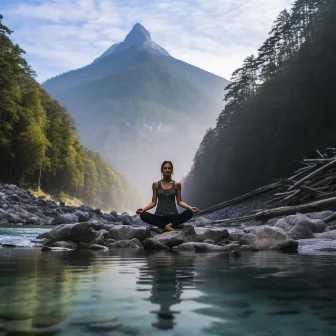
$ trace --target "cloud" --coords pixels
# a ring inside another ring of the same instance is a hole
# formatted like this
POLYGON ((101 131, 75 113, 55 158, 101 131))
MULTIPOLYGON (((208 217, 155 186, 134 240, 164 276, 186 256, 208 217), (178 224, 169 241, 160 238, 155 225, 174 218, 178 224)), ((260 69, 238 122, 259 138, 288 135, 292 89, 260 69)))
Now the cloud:
POLYGON ((122 40, 136 22, 140 22, 151 32, 153 40, 167 50, 173 56, 226 78, 240 65, 245 57, 256 51, 266 37, 274 20, 279 12, 290 5, 290 0, 173 0, 169 1, 159 0, 144 1, 140 0, 53 0, 46 2, 39 0, 18 0, 14 2, 10 0, 4 0, 0 9, 4 16, 4 23, 14 30, 13 39, 27 51, 27 59, 37 73, 39 81, 43 81, 49 77, 87 64, 104 52, 109 46, 122 40))

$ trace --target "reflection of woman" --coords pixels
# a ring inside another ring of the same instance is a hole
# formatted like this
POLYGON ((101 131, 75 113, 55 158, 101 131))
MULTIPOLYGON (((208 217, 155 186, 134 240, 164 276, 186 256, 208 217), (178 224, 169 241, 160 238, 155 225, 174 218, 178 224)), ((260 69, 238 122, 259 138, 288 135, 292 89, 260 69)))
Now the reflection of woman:
POLYGON ((178 306, 181 302, 181 296, 184 287, 189 287, 194 286, 194 271, 195 257, 194 255, 182 256, 163 253, 155 253, 147 257, 147 264, 139 269, 140 274, 139 279, 140 283, 144 283, 147 288, 149 277, 151 277, 151 294, 148 300, 155 305, 159 305, 156 310, 151 310, 151 313, 156 314, 157 320, 152 322, 152 326, 161 329, 172 329, 176 323, 175 319, 176 315, 180 313, 178 306), (141 281, 146 279, 146 283, 141 281))
POLYGON ((182 201, 181 192, 181 183, 172 180, 173 169, 173 165, 171 161, 164 161, 161 166, 161 171, 163 178, 159 181, 153 183, 152 188, 153 192, 152 201, 144 208, 137 209, 136 213, 140 214, 140 218, 145 222, 160 228, 163 233, 164 230, 173 231, 181 224, 192 218, 193 214, 198 212, 197 207, 192 207, 182 201), (176 207, 175 199, 177 200, 177 204, 188 210, 186 210, 179 214, 176 207), (148 213, 147 210, 149 210, 157 205, 155 214, 148 213))

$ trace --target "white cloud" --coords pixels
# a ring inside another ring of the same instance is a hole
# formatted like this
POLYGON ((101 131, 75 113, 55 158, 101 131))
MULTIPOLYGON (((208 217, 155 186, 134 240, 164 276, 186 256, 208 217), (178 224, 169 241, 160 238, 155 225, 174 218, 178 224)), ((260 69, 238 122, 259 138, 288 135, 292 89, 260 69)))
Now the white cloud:
POLYGON ((240 65, 245 57, 256 51, 266 36, 279 11, 289 6, 291 0, 173 0, 169 1, 159 0, 127 0, 54 0, 45 2, 17 0, 13 3, 8 0, 4 0, 2 11, 7 25, 14 31, 13 37, 27 52, 27 59, 33 66, 38 75, 38 80, 43 81, 52 75, 83 66, 89 63, 114 43, 121 41, 136 22, 142 23, 151 33, 154 41, 163 47, 175 57, 222 76, 229 78, 233 70, 240 65))

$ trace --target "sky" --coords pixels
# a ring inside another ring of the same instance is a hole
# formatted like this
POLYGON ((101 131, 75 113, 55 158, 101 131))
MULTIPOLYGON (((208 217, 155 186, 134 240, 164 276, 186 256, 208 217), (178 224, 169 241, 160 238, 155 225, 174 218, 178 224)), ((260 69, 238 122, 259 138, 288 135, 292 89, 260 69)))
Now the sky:
POLYGON ((244 58, 256 52, 267 36, 274 20, 282 9, 290 7, 291 0, 93 0, 0 0, 0 13, 4 16, 3 23, 13 31, 12 39, 26 51, 26 58, 37 75, 36 79, 40 82, 64 72, 82 67, 90 63, 113 44, 122 41, 135 23, 139 22, 150 32, 154 41, 168 51, 172 56, 230 80, 232 72, 243 63, 244 58))

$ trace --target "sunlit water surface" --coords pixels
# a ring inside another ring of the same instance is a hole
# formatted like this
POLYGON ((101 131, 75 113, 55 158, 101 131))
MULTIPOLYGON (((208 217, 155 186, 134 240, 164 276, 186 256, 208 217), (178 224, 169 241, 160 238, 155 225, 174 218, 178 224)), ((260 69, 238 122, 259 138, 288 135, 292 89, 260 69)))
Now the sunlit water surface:
POLYGON ((36 248, 0 248, 0 335, 178 335, 287 336, 336 335, 336 286, 335 255, 291 255, 269 252, 245 254, 239 258, 232 258, 225 254, 183 254, 164 252, 147 253, 128 250, 103 252, 80 251, 76 252, 42 252, 36 248))

